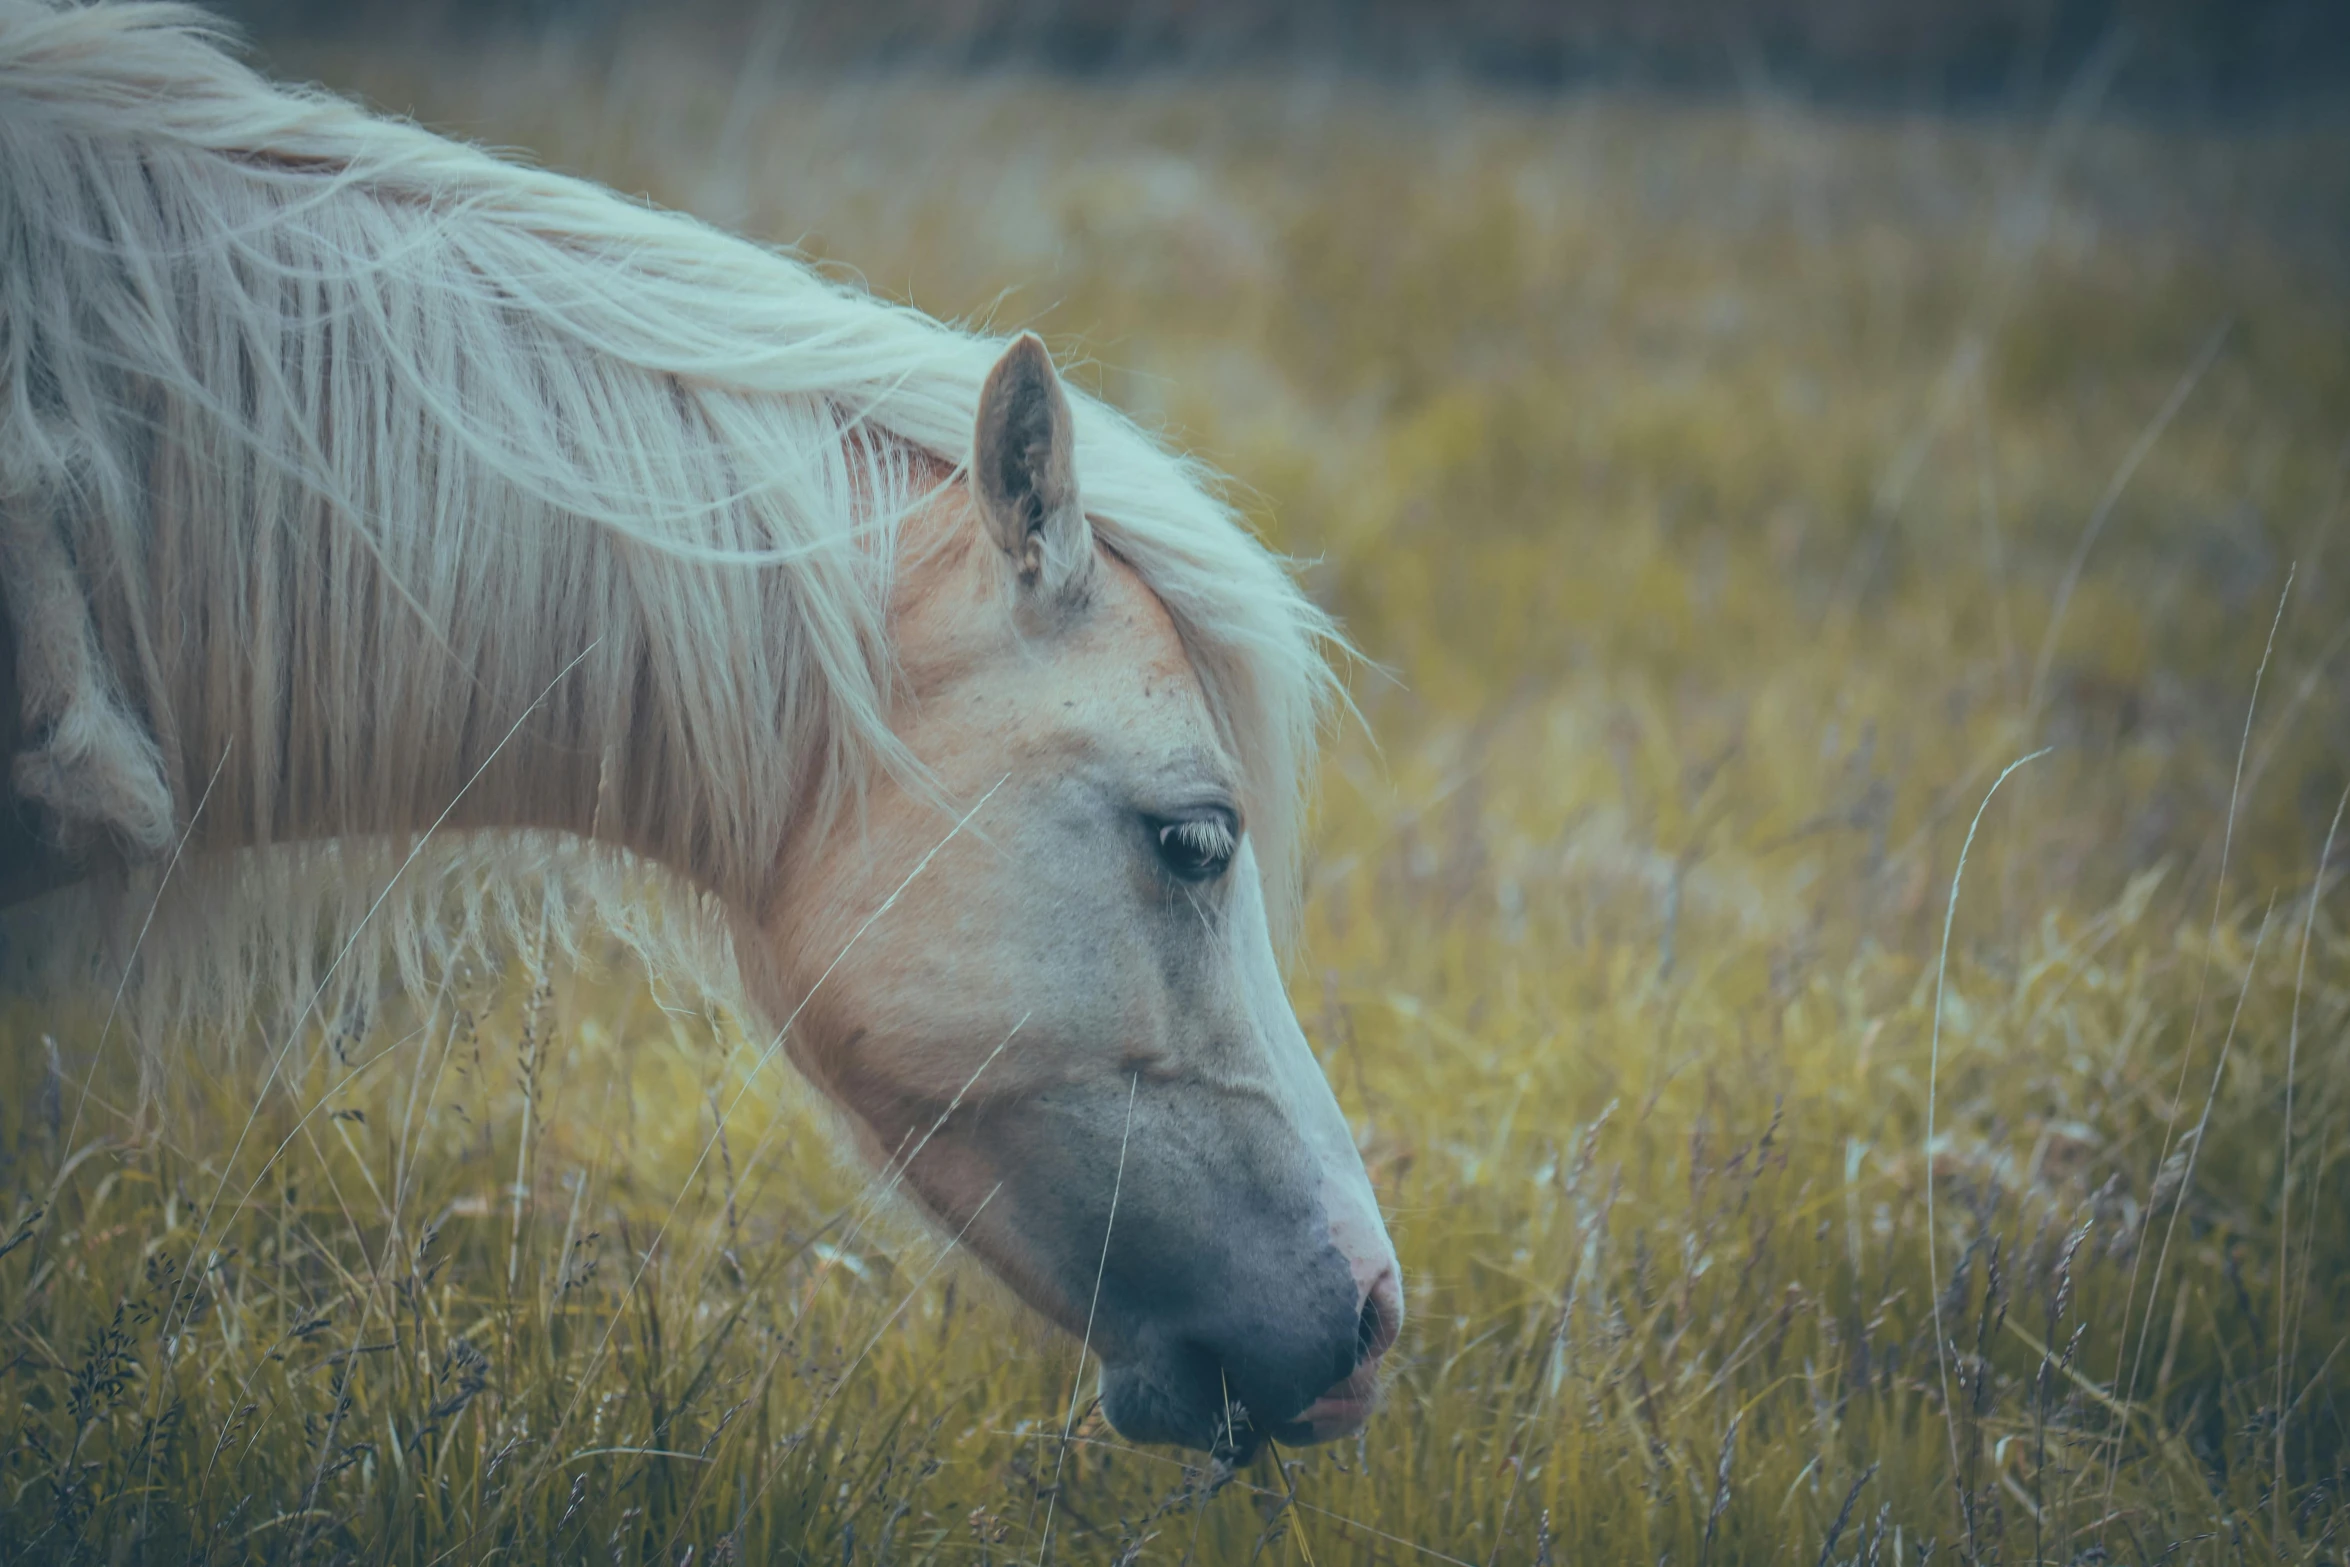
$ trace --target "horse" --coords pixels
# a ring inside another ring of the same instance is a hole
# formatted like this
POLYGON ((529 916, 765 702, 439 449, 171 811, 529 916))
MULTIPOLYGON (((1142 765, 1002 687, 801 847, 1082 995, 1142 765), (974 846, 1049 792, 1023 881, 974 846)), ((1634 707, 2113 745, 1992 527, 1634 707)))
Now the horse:
POLYGON ((1196 467, 1063 379, 1040 340, 959 329, 826 278, 792 256, 250 70, 211 17, 184 6, 0 0, 0 739, 11 759, 0 825, 0 897, 20 945, 63 952, 48 974, 137 978, 162 1022, 274 985, 300 1020, 371 964, 400 984, 531 919, 632 920, 648 895, 723 946, 745 1002, 852 1129, 857 1149, 1030 1306, 1099 1354, 1104 1414, 1129 1439, 1239 1452, 1360 1430, 1404 1316, 1399 1268, 1353 1137, 1286 998, 1277 951, 1295 925, 1301 825, 1320 727, 1337 699, 1338 632, 1196 467))

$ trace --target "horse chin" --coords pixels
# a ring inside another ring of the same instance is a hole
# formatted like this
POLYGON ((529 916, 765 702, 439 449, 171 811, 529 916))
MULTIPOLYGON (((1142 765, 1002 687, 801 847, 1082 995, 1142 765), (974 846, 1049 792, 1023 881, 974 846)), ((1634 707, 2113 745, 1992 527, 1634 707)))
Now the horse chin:
POLYGON ((1377 1361, 1368 1362, 1288 1419, 1261 1426, 1245 1409, 1183 1390, 1202 1387, 1203 1378, 1181 1375, 1182 1369, 1138 1361, 1104 1366, 1100 1387, 1103 1413, 1120 1435, 1132 1442, 1169 1444, 1208 1452, 1237 1466, 1245 1464, 1268 1438, 1290 1448, 1341 1439, 1364 1429, 1379 1400, 1377 1361))
POLYGON ((1101 1381, 1101 1404, 1104 1415, 1121 1436, 1136 1443, 1173 1445, 1213 1453, 1239 1466, 1253 1456, 1267 1435, 1255 1427, 1244 1411, 1228 1410, 1217 1400, 1201 1397, 1196 1390, 1203 1384, 1198 1376, 1169 1375, 1170 1368, 1139 1361, 1104 1366, 1101 1381))

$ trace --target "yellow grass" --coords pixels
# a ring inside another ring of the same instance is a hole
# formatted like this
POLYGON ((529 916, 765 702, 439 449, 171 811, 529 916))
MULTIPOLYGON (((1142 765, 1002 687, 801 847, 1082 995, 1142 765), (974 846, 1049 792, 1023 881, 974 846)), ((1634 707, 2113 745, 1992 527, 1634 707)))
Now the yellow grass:
POLYGON ((436 1015, 298 1038, 264 1092, 273 1041, 191 1042, 150 1093, 102 1007, 0 1011, 0 1560, 1213 1562, 2338 1561, 2350 1372, 2350 932, 2319 858, 2350 768, 2343 489, 2350 431, 2349 156, 2341 134, 1844 117, 1769 102, 1527 101, 1242 83, 1109 91, 1026 84, 739 92, 726 63, 646 42, 609 69, 550 50, 455 62, 379 57, 298 62, 398 107, 811 250, 932 311, 1042 327, 1090 381, 1223 464, 1377 663, 1354 681, 1366 725, 1335 739, 1293 992, 1390 1211, 1412 1306, 1387 1408, 1363 1439, 1218 1473, 1122 1444, 1092 1415, 1059 1450, 1078 1358, 840 1162, 826 1118, 758 1046, 625 972, 484 981, 436 1015))

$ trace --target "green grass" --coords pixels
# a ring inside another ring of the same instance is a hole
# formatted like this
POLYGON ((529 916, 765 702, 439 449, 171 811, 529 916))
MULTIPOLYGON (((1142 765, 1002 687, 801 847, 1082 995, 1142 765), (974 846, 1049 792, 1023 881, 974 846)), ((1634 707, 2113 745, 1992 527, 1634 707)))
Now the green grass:
POLYGON ((719 64, 647 45, 604 73, 561 57, 306 62, 391 104, 835 258, 930 310, 1040 326, 1094 384, 1223 464, 1375 661, 1330 761, 1293 996, 1358 1132, 1411 1282, 1389 1406, 1361 1439, 1218 1473, 1120 1443, 1087 1408, 1075 1344, 1048 1335, 843 1162, 826 1115, 724 1021, 679 1014, 629 971, 500 979, 362 1033, 280 1040, 184 1041, 159 1075, 90 1007, 0 1007, 0 1557, 12 1561, 1038 1562, 1098 1561, 1869 1563, 2340 1561, 2350 1452, 2350 924, 2318 861, 2350 770, 2342 499, 2350 434, 2349 156, 2339 133, 1841 118, 1771 103, 1521 102, 1212 84, 1134 91, 907 83, 743 97, 719 64))

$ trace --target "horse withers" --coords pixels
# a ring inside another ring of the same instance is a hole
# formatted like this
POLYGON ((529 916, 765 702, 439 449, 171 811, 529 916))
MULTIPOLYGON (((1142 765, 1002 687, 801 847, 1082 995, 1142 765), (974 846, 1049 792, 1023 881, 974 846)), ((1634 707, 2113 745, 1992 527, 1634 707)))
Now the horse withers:
POLYGON ((1026 1301, 1101 1355, 1106 1414, 1129 1437, 1236 1451, 1358 1430, 1404 1313, 1397 1264, 1354 1142, 1283 993, 1275 936, 1291 915, 1301 794, 1330 681, 1327 620, 1189 471, 1103 405, 1066 389, 1036 338, 995 344, 823 281, 790 258, 309 93, 270 86, 230 59, 192 9, 0 3, 0 616, 11 797, 0 812, 0 902, 108 905, 94 924, 39 916, 18 932, 134 931, 104 952, 132 973, 214 950, 213 997, 278 955, 314 1015, 328 983, 299 964, 384 931, 407 962, 438 929, 420 853, 475 880, 545 881, 551 865, 610 862, 657 881, 729 939, 741 985, 805 1074, 846 1111, 868 1156, 1026 1301))

